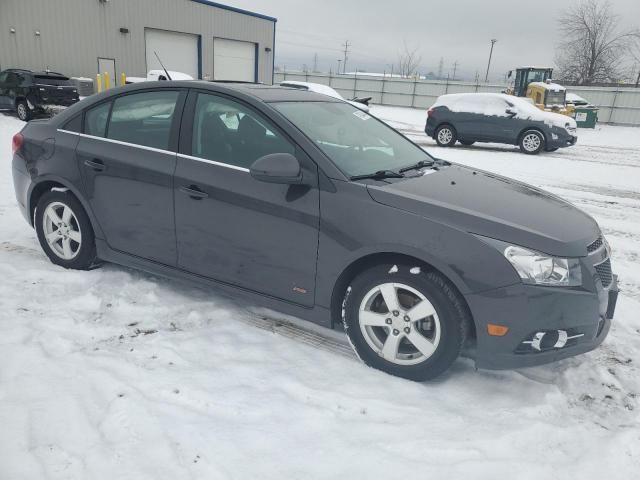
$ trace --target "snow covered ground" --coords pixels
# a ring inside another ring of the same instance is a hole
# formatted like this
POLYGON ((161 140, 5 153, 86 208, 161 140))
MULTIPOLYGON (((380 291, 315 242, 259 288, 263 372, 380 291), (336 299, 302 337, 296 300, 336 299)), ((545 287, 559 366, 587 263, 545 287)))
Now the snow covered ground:
POLYGON ((66 271, 50 264, 16 207, 10 171, 10 139, 23 125, 14 118, 0 115, 0 258, 0 480, 43 479, 141 480, 287 478, 475 478, 633 478, 640 469, 640 222, 640 129, 602 127, 594 131, 581 131, 578 146, 535 157, 521 155, 514 148, 496 145, 441 149, 423 135, 424 111, 378 107, 373 112, 412 136, 436 156, 525 180, 564 196, 596 217, 613 247, 614 270, 620 274, 623 291, 612 332, 602 347, 591 353, 548 366, 514 372, 475 371, 469 359, 458 360, 450 374, 434 383, 415 384, 367 368, 349 356, 320 349, 254 325, 257 311, 214 292, 111 265, 89 272, 66 271))

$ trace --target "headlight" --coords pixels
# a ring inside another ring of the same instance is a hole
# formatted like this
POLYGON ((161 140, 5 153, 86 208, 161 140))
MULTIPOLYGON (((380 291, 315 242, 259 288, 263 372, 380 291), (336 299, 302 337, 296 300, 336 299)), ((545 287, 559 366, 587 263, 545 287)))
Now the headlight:
POLYGON ((477 235, 478 238, 499 250, 509 262, 517 272, 523 283, 548 286, 567 287, 582 286, 581 264, 578 258, 565 258, 555 257, 497 240, 477 235))
POLYGON ((505 257, 513 266, 524 283, 552 286, 578 286, 582 285, 581 271, 579 260, 575 258, 566 258, 552 257, 517 246, 509 245, 504 249, 503 253, 505 257))

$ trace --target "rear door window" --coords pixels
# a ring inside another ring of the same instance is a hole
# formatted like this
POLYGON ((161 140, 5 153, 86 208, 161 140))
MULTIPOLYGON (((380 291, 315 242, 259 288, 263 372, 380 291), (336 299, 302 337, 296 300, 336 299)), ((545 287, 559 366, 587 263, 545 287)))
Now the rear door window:
POLYGON ((107 132, 107 138, 134 144, 166 150, 169 146, 171 127, 179 92, 167 90, 138 93, 120 97, 115 100, 107 132))
POLYGON ((105 137, 108 118, 111 105, 111 102, 106 102, 90 109, 86 111, 85 120, 84 133, 90 135, 100 137, 105 137))

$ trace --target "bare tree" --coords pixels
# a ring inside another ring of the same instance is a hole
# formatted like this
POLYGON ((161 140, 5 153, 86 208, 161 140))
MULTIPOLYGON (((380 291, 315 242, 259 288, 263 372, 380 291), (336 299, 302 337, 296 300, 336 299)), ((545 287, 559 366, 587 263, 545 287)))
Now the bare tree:
POLYGON ((421 61, 421 57, 418 53, 418 48, 411 50, 407 45, 405 40, 403 51, 399 54, 398 58, 399 72, 402 77, 407 78, 412 76, 416 74, 419 65, 421 61))
POLYGON ((636 32, 632 41, 629 47, 629 54, 631 58, 634 63, 634 68, 637 68, 637 75, 635 79, 632 78, 632 81, 635 81, 635 86, 636 88, 640 87, 640 32, 636 32))
POLYGON ((556 63, 560 66, 561 78, 583 84, 591 84, 597 82, 615 81, 619 78, 623 61, 634 35, 633 31, 621 31, 619 27, 619 17, 613 13, 609 0, 581 0, 567 11, 559 18, 559 24, 562 40, 559 45, 556 57, 556 63))

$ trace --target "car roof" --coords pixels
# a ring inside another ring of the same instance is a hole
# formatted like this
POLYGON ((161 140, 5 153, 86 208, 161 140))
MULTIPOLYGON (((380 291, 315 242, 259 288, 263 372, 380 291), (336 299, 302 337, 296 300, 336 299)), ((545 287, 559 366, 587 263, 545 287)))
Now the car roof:
POLYGON ((343 101, 329 96, 305 90, 260 84, 250 83, 216 82, 197 80, 177 80, 175 81, 148 81, 130 84, 121 87, 113 88, 91 96, 69 107, 54 117, 50 121, 56 126, 63 124, 79 112, 96 104, 118 95, 140 91, 177 88, 207 90, 213 93, 229 94, 248 101, 267 103, 284 102, 321 102, 342 103, 343 101))

